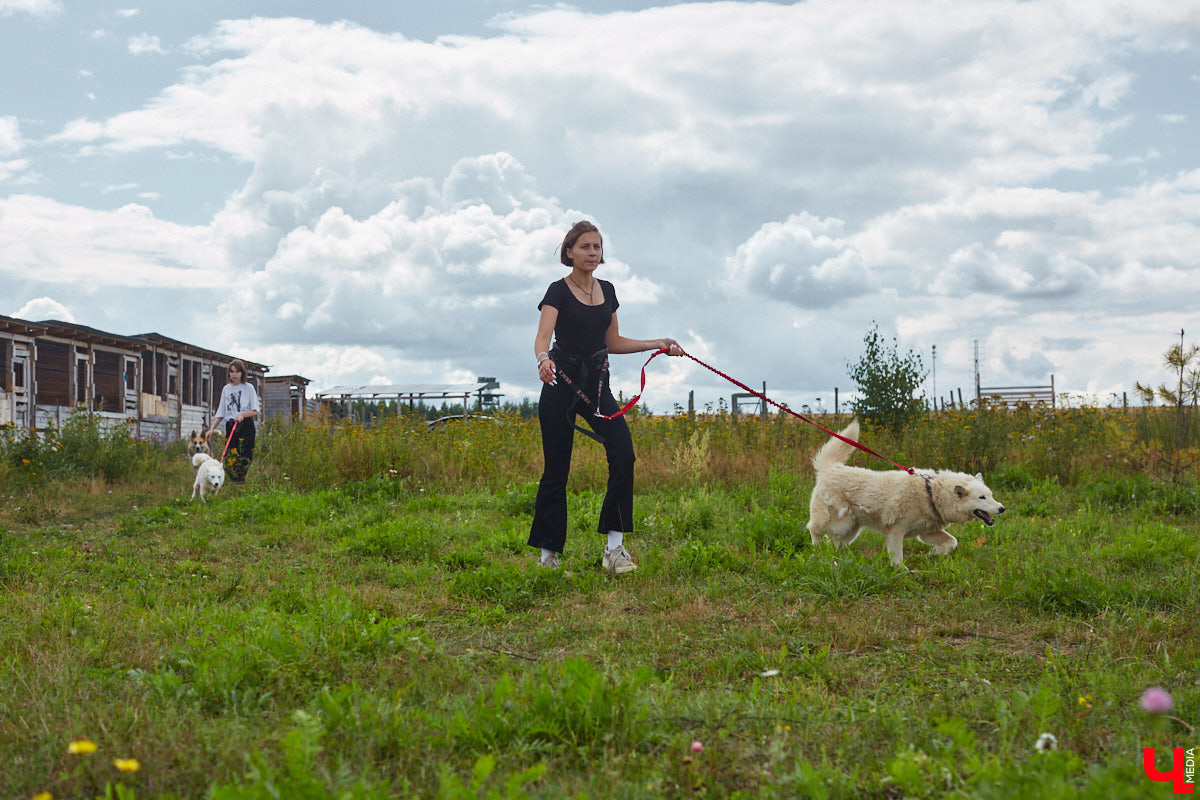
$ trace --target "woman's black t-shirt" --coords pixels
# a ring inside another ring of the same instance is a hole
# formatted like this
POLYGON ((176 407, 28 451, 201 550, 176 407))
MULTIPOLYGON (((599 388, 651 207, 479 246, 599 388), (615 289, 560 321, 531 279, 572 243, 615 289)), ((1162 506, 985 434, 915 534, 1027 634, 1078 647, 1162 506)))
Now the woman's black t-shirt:
POLYGON ((606 335, 614 314, 619 306, 613 285, 607 281, 597 279, 605 301, 592 307, 575 298, 564 278, 551 283, 538 307, 539 312, 544 305, 550 305, 558 310, 554 333, 556 347, 573 354, 585 358, 606 347, 606 335))

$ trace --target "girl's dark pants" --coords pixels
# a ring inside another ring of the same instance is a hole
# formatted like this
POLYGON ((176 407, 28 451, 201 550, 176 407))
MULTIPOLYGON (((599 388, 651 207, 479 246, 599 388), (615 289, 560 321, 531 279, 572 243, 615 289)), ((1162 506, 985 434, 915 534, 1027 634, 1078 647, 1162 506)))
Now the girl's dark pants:
POLYGON ((233 481, 239 482, 243 481, 253 458, 256 431, 254 421, 250 418, 237 423, 236 431, 233 430, 234 420, 230 419, 226 423, 225 429, 228 446, 226 450, 225 463, 230 472, 230 476, 233 481), (230 440, 231 433, 233 438, 230 440))
MULTIPOLYGON (((606 491, 599 517, 598 531, 632 531, 633 480, 635 456, 630 432, 624 416, 609 421, 593 416, 591 411, 574 406, 575 395, 560 377, 556 385, 543 384, 539 402, 539 413, 544 459, 544 470, 537 493, 534 514, 528 545, 563 553, 567 527, 567 501, 566 490, 575 435, 573 423, 577 416, 583 419, 604 442, 609 469, 606 491)), ((613 414, 620 406, 606 386, 599 403, 602 414, 613 414)))

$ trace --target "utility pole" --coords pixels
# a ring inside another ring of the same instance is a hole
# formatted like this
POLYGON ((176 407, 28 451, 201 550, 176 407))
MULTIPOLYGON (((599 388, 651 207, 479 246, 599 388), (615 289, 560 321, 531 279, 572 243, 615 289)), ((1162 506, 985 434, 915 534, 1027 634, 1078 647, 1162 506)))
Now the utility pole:
POLYGON ((936 344, 932 344, 932 386, 933 390, 932 392, 934 400, 934 410, 937 411, 937 403, 936 374, 936 344))
POLYGON ((974 342, 974 366, 975 378, 976 400, 977 404, 981 401, 980 392, 979 357, 979 342, 977 338, 974 342))

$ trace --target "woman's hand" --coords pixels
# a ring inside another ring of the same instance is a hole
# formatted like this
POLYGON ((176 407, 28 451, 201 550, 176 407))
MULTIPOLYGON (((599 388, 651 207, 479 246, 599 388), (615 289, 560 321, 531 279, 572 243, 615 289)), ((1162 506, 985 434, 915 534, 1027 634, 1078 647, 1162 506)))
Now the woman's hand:
POLYGON ((685 353, 677 341, 671 338, 663 338, 656 341, 656 350, 667 350, 668 356, 680 356, 685 353))
POLYGON ((552 358, 544 358, 538 366, 538 371, 539 379, 544 383, 551 385, 556 385, 556 367, 552 358))

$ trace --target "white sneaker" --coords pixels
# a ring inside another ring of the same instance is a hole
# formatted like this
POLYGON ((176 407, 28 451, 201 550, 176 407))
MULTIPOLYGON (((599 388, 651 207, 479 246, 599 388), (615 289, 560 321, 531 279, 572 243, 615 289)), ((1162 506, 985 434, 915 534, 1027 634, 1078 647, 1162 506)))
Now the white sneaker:
POLYGON ((561 565, 560 559, 557 554, 552 554, 539 560, 538 565, 545 568, 555 570, 559 569, 561 565))
POLYGON ((627 550, 622 546, 618 546, 617 548, 605 550, 602 561, 602 568, 616 574, 623 574, 634 571, 637 567, 627 550))

